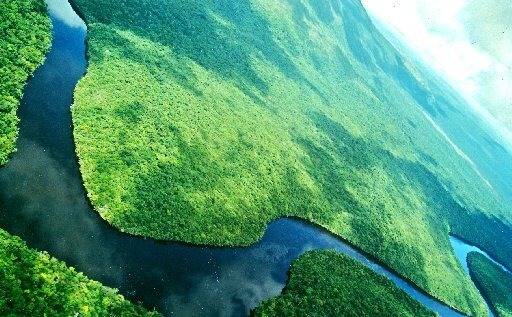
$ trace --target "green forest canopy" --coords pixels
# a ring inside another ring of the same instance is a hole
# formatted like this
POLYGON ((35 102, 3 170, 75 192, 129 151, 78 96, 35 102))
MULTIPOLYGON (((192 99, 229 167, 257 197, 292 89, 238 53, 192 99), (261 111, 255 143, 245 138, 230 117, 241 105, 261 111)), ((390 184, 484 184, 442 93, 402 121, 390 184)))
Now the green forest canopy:
POLYGON ((50 46, 50 21, 46 12, 46 6, 43 1, 35 0, 1 0, 0 5, 0 123, 0 166, 6 163, 10 154, 15 150, 15 141, 18 134, 17 124, 19 120, 15 115, 22 96, 22 91, 28 78, 43 61, 44 57, 50 46))
POLYGON ((345 255, 341 255, 334 250, 317 250, 307 252, 298 258, 292 263, 287 284, 281 295, 265 301, 253 311, 253 316, 394 316, 437 316, 434 312, 430 311, 399 288, 390 280, 384 276, 376 273, 371 269, 345 255))
POLYGON ((439 93, 377 32, 358 1, 214 1, 72 0, 88 24, 89 70, 77 87, 72 109, 76 146, 84 182, 92 203, 103 218, 124 232, 156 238, 212 245, 247 245, 259 240, 269 222, 281 216, 296 216, 318 224, 365 250, 434 296, 464 312, 484 316, 484 303, 452 252, 447 233, 452 232, 486 249, 506 265, 512 266, 512 243, 490 229, 492 224, 512 233, 510 216, 505 216, 508 207, 438 132, 426 117, 450 111, 435 101, 439 93))
POLYGON ((471 276, 482 293, 485 296, 495 312, 500 317, 512 317, 512 274, 504 270, 481 254, 476 252, 471 252, 468 254, 467 261, 471 276))
POLYGON ((104 286, 100 283, 89 279, 79 272, 45 253, 30 249, 26 245, 20 238, 10 235, 0 228, 0 315, 5 316, 132 316, 161 316, 157 313, 147 311, 139 305, 134 305, 128 301, 114 289, 104 286))

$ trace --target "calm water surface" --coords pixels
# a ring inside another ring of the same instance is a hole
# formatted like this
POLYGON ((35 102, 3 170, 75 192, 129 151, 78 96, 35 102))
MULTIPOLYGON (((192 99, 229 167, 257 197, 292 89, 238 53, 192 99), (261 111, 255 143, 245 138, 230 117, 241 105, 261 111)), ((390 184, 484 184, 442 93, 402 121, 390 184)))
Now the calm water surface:
POLYGON ((36 72, 26 87, 19 113, 21 118, 20 133, 17 145, 18 151, 7 165, 0 170, 0 226, 12 234, 21 236, 31 247, 44 250, 104 284, 116 288, 129 299, 140 301, 149 309, 155 308, 166 315, 195 316, 244 316, 263 300, 279 294, 287 279, 286 273, 292 260, 308 249, 332 248, 349 255, 375 270, 391 278, 396 284, 422 303, 444 316, 460 316, 455 311, 421 293, 409 284, 373 262, 325 231, 293 219, 282 219, 272 223, 259 243, 249 248, 208 248, 161 242, 125 235, 110 227, 92 210, 86 197, 75 157, 69 108, 72 101, 72 93, 77 81, 83 76, 86 68, 84 40, 86 35, 85 25, 73 14, 68 4, 54 0, 48 0, 53 23, 53 45, 45 63, 36 72))

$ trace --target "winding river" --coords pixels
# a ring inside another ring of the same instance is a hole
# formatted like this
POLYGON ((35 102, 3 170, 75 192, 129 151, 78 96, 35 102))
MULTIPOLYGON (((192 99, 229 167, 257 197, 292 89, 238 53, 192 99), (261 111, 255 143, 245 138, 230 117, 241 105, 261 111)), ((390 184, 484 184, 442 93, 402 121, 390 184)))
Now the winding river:
MULTIPOLYGON (((93 211, 86 197, 75 156, 69 107, 75 85, 85 72, 85 26, 72 11, 66 1, 48 0, 53 24, 53 44, 45 62, 28 82, 18 114, 21 118, 20 133, 17 145, 18 151, 7 165, 0 170, 0 227, 22 238, 32 247, 43 250, 75 267, 91 278, 118 289, 129 299, 142 302, 149 309, 155 308, 166 315, 191 316, 244 316, 263 300, 279 294, 286 283, 287 271, 292 260, 308 249, 333 248, 354 258, 378 272, 387 276, 414 298, 443 316, 461 316, 457 312, 425 294, 385 268, 367 258, 355 249, 321 229, 294 219, 280 219, 270 224, 262 240, 254 246, 243 248, 204 248, 175 243, 164 243, 123 234, 112 228, 93 211)), ((465 267, 465 243, 454 243, 457 253, 465 267)))

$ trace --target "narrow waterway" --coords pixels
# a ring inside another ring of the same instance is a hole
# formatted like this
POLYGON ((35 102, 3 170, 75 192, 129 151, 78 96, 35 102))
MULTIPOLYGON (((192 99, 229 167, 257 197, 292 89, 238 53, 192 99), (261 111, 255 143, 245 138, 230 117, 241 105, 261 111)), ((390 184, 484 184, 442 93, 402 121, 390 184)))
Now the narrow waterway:
POLYGON ((506 267, 501 264, 497 262, 492 258, 486 252, 475 246, 471 245, 456 237, 450 236, 450 241, 455 252, 455 254, 462 265, 466 273, 469 274, 469 269, 466 258, 468 253, 473 252, 478 252, 482 254, 505 271, 511 273, 506 267))
POLYGON ((191 316, 244 316, 263 300, 279 294, 287 279, 286 273, 292 260, 308 249, 333 248, 356 259, 378 272, 386 275, 414 298, 443 316, 461 316, 454 310, 422 293, 402 279, 364 256, 332 235, 314 226, 292 219, 281 219, 270 224, 262 240, 256 245, 245 248, 203 248, 174 243, 164 243, 123 234, 112 228, 91 209, 83 188, 74 150, 70 112, 74 87, 85 71, 85 26, 72 12, 67 1, 49 0, 53 25, 53 46, 44 64, 39 68, 26 86, 19 114, 21 118, 20 133, 17 145, 18 151, 7 165, 0 170, 0 227, 22 238, 32 247, 43 250, 77 268, 91 278, 118 289, 129 299, 140 301, 149 309, 155 308, 166 315, 191 316))

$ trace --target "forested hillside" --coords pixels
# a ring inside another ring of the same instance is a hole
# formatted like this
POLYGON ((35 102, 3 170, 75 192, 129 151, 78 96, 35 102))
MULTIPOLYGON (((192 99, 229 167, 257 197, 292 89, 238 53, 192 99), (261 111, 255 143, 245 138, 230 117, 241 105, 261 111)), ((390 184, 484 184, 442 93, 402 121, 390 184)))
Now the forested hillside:
POLYGON ((22 90, 28 78, 42 62, 46 53, 50 46, 50 31, 51 27, 44 2, 39 0, 1 0, 0 5, 0 123, 0 166, 6 163, 10 154, 15 150, 15 141, 18 133, 16 112, 22 96, 22 90))
POLYGON ((72 110, 76 148, 84 183, 94 207, 104 219, 124 232, 160 239, 211 245, 248 245, 260 239, 268 223, 281 216, 295 216, 319 224, 372 255, 429 293, 467 314, 484 315, 486 309, 480 296, 454 256, 448 237, 450 231, 483 247, 511 267, 512 246, 505 234, 495 236, 491 223, 511 233, 509 208, 435 125, 435 118, 459 111, 404 58, 378 33, 358 1, 267 1, 203 1, 72 0, 88 24, 89 71, 77 86, 72 110), (479 227, 461 226, 478 220, 479 227))

